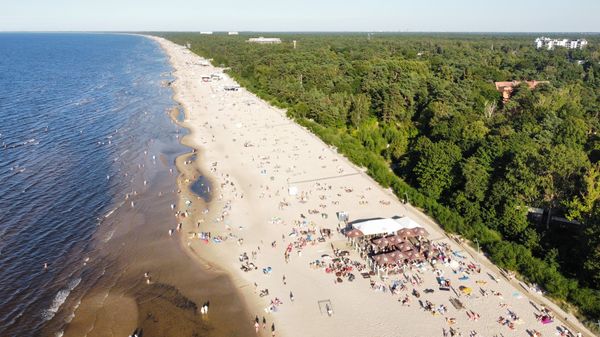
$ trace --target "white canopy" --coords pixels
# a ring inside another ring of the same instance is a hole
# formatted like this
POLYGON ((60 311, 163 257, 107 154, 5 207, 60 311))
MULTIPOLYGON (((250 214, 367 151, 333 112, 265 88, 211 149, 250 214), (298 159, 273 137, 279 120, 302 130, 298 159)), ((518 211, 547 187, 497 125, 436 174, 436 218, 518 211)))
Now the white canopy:
POLYGON ((365 236, 371 235, 386 234, 395 234, 398 230, 403 229, 409 229, 421 226, 409 217, 403 217, 398 219, 393 219, 389 218, 381 219, 369 220, 352 224, 353 228, 360 230, 365 236))
POLYGON ((288 194, 291 196, 296 196, 298 193, 298 187, 296 186, 289 186, 288 189, 288 194))

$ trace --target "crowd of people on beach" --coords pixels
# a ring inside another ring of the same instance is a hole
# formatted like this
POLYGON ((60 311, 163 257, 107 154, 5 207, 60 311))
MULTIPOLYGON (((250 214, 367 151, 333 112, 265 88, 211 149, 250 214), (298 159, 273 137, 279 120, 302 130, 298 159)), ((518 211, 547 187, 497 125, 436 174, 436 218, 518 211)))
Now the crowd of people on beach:
MULTIPOLYGON (((409 307, 416 301, 422 310, 432 315, 442 317, 447 326, 442 332, 442 336, 464 336, 456 316, 457 312, 451 312, 444 303, 434 303, 426 298, 428 294, 437 291, 448 291, 456 297, 448 296, 457 311, 463 311, 469 321, 478 322, 482 316, 474 310, 465 308, 465 304, 477 296, 460 290, 478 287, 478 294, 482 297, 493 296, 502 300, 502 294, 494 289, 486 287, 488 281, 482 279, 480 266, 468 259, 463 252, 453 250, 448 242, 440 241, 432 242, 423 237, 416 236, 405 239, 405 243, 416 253, 415 257, 401 262, 388 263, 370 268, 369 264, 352 258, 349 250, 342 250, 331 245, 332 256, 324 253, 320 258, 307 262, 310 268, 324 270, 326 274, 332 275, 334 284, 354 281, 357 276, 368 279, 371 290, 387 293, 397 297, 402 306, 409 307), (429 270, 438 282, 436 291, 427 283, 424 275, 429 270), (469 284, 458 289, 453 286, 454 281, 469 284)), ((327 200, 334 206, 337 201, 328 195, 341 196, 342 193, 354 193, 353 189, 346 186, 340 187, 340 191, 336 192, 331 185, 316 182, 310 190, 304 191, 291 200, 286 197, 279 199, 278 208, 284 210, 295 203, 306 204, 315 193, 319 201, 319 209, 308 208, 289 224, 279 217, 274 217, 268 222, 273 226, 286 229, 281 238, 281 246, 276 240, 269 243, 272 249, 283 249, 283 260, 289 264, 292 254, 301 256, 303 250, 331 239, 339 241, 340 235, 318 225, 315 219, 307 218, 316 216, 325 221, 328 217, 327 210, 327 200)), ((227 234, 216 235, 209 231, 192 232, 191 237, 208 242, 219 243, 235 238, 239 245, 243 245, 243 238, 238 238, 232 231, 226 220, 232 206, 231 200, 219 199, 221 210, 218 216, 213 219, 213 223, 222 223, 227 234)), ((257 258, 261 249, 259 245, 255 250, 239 254, 240 269, 246 272, 254 272, 262 269, 263 274, 268 275, 273 272, 270 266, 258 267, 257 258)), ((498 317, 497 322, 511 331, 525 322, 505 303, 500 301, 499 306, 506 313, 498 317)), ((368 259, 375 255, 390 252, 390 247, 374 245, 372 240, 365 240, 355 247, 359 256, 368 259)), ((264 312, 275 315, 284 302, 278 297, 271 297, 268 289, 259 289, 255 282, 255 290, 259 297, 270 297, 264 312)), ((222 180, 219 185, 221 191, 229 189, 228 193, 240 198, 234 183, 227 174, 220 173, 222 180)), ((280 196, 279 191, 270 190, 267 185, 258 186, 262 190, 258 198, 271 198, 280 196)), ((538 320, 544 324, 552 319, 550 313, 540 312, 538 320)), ((188 210, 175 213, 178 218, 185 218, 191 215, 188 210)), ((478 331, 471 329, 465 333, 470 337, 480 336, 478 331)), ((542 336, 538 330, 529 330, 531 336, 542 336)), ((564 329, 560 336, 577 336, 564 329)), ((256 331, 260 330, 260 322, 254 321, 256 331)), ((212 167, 215 174, 218 174, 216 162, 212 167)), ((380 207, 387 206, 388 202, 382 201, 380 207)), ((290 290, 290 301, 295 300, 290 290)), ((198 221, 197 228, 201 227, 202 222, 198 221)), ((264 320, 261 328, 265 329, 264 320)), ((273 325, 272 334, 276 333, 273 325)))

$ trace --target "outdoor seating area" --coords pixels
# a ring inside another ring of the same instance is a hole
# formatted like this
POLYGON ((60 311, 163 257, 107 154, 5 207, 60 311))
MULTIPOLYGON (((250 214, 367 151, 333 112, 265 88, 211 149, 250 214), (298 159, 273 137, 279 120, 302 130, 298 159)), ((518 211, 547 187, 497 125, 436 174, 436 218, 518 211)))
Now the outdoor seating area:
POLYGON ((358 222, 353 224, 345 233, 347 237, 363 258, 365 258, 373 271, 382 272, 386 274, 394 274, 403 270, 406 265, 421 262, 427 260, 433 255, 435 247, 431 247, 430 243, 426 238, 430 235, 427 231, 411 219, 407 217, 396 219, 377 219, 358 222))

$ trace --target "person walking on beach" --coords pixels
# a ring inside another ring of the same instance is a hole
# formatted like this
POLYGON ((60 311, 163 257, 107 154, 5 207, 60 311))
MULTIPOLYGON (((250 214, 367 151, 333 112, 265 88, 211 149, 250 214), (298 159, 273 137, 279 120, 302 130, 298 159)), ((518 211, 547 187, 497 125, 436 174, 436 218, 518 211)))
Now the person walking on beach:
POLYGON ((275 327, 273 322, 271 328, 272 334, 272 336, 275 336, 275 327))
POLYGON ((293 302, 294 300, 294 296, 292 292, 290 290, 289 298, 290 296, 290 301, 293 302))
POLYGON ((264 316, 263 315, 262 321, 263 325, 263 329, 266 329, 266 320, 264 316))
POLYGON ((286 285, 286 277, 284 274, 282 280, 284 285, 286 285))

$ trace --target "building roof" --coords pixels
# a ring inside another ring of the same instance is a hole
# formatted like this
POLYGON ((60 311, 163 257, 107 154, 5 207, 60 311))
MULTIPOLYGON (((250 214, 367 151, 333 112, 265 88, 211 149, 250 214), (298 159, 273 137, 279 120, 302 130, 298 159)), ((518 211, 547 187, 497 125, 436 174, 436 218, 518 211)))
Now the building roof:
POLYGON ((364 221, 355 223, 351 226, 355 229, 359 230, 366 236, 370 235, 387 234, 394 234, 398 231, 402 229, 408 229, 412 228, 421 227, 417 222, 408 217, 404 217, 397 219, 393 219, 389 218, 369 220, 364 221))
MULTIPOLYGON (((513 88, 517 86, 523 82, 520 81, 505 81, 501 82, 495 82, 496 89, 499 91, 505 90, 505 88, 513 88)), ((546 84, 550 82, 548 81, 540 81, 534 80, 532 81, 525 81, 525 82, 531 90, 532 89, 536 88, 539 84, 546 84)))
POLYGON ((280 43, 282 39, 278 38, 267 38, 260 36, 262 37, 254 38, 250 38, 249 37, 248 42, 269 43, 280 43))

